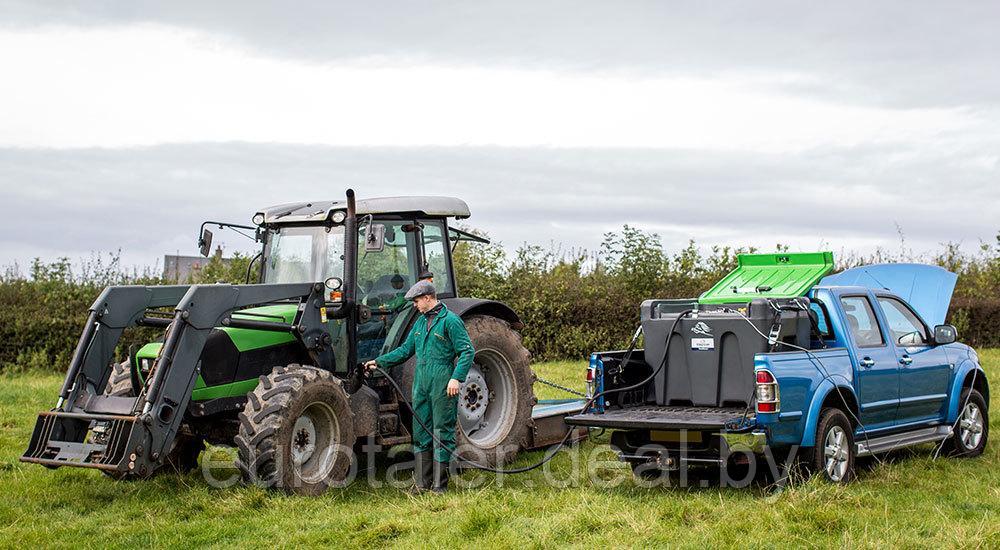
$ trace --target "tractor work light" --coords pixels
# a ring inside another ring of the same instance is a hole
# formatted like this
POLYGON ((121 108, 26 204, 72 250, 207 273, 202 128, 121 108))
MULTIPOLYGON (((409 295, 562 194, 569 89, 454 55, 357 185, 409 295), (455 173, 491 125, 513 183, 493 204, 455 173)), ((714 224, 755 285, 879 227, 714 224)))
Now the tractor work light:
POLYGON ((338 210, 333 212, 331 216, 333 223, 339 224, 344 222, 346 218, 346 212, 342 210, 338 210))
POLYGON ((265 220, 263 213, 258 213, 253 216, 252 221, 254 224, 259 226, 263 224, 265 220))

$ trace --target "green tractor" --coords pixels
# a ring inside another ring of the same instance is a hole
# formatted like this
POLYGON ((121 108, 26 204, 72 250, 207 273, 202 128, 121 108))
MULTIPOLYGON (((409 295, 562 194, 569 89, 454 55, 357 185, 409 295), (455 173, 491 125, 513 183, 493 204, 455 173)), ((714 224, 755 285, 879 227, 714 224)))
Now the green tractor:
POLYGON ((475 362, 459 395, 458 443, 460 456, 490 465, 506 463, 522 450, 548 444, 565 434, 561 415, 535 414, 530 357, 517 332, 522 326, 517 314, 501 302, 459 296, 452 263, 453 248, 461 241, 487 241, 449 225, 449 218, 464 219, 471 214, 463 200, 440 197, 391 197, 356 201, 350 189, 344 201, 288 203, 255 213, 252 227, 206 221, 199 236, 203 255, 209 254, 212 236, 205 224, 250 229, 263 247, 246 275, 256 274, 256 284, 234 284, 108 287, 95 301, 54 409, 40 414, 23 461, 54 467, 69 466, 97 468, 118 479, 146 478, 165 471, 191 471, 206 443, 236 446, 243 479, 298 494, 318 494, 346 479, 357 447, 366 442, 385 448, 410 442, 411 413, 406 405, 414 374, 414 359, 389 373, 405 397, 380 372, 367 377, 360 364, 400 344, 419 313, 401 297, 416 280, 431 276, 443 302, 464 319, 476 350, 475 362), (124 362, 113 357, 123 330, 136 326, 162 328, 164 336, 131 352, 124 362))

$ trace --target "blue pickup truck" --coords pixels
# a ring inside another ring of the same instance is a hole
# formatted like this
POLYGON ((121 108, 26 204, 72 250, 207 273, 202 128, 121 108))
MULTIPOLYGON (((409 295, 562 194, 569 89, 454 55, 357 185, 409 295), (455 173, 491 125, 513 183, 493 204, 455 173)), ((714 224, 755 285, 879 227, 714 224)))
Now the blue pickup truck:
POLYGON ((957 276, 935 266, 905 264, 866 266, 827 276, 833 265, 830 253, 740 256, 740 267, 697 300, 648 300, 640 306, 645 349, 594 353, 588 369, 588 390, 595 399, 590 409, 566 419, 569 424, 611 430, 611 443, 640 476, 700 464, 725 465, 753 461, 770 452, 773 457, 788 457, 791 451, 809 470, 837 483, 853 479, 855 458, 918 444, 938 443, 936 451, 955 456, 981 455, 988 439, 989 385, 975 350, 957 341, 957 329, 944 323, 957 276))

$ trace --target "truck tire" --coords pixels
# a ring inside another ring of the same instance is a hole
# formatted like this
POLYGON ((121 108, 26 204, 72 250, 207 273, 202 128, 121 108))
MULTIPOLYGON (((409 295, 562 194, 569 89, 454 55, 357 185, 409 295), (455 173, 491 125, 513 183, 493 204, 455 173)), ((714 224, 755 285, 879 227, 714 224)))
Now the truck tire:
POLYGON ((237 465, 242 473, 244 481, 282 490, 290 494, 320 495, 331 486, 343 484, 353 460, 354 422, 347 394, 340 381, 329 372, 315 367, 292 365, 274 368, 270 374, 261 376, 259 385, 247 395, 248 400, 242 413, 236 442, 238 454, 237 465))
POLYGON ((828 408, 822 411, 817 428, 815 444, 812 449, 812 455, 809 466, 813 472, 821 474, 825 480, 835 483, 847 483, 853 480, 855 473, 855 448, 852 425, 847 417, 840 409, 828 408))
POLYGON ((987 444, 989 428, 988 409, 985 399, 977 390, 968 387, 962 394, 959 403, 962 408, 953 429, 953 434, 944 442, 944 451, 948 456, 963 457, 975 457, 982 454, 987 444))
POLYGON ((473 315, 464 320, 476 353, 475 361, 458 395, 458 425, 456 431, 457 450, 460 457, 489 466, 495 466, 512 461, 529 442, 532 409, 536 401, 533 391, 534 374, 530 367, 530 354, 523 345, 519 334, 505 321, 491 316, 473 315))
MULTIPOLYGON (((198 458, 204 447, 204 440, 192 432, 188 425, 182 424, 178 434, 174 439, 173 446, 160 467, 142 476, 137 473, 101 471, 106 475, 115 479, 122 480, 148 479, 156 475, 164 473, 175 473, 184 475, 198 467, 198 458)), ((114 365, 103 395, 118 397, 136 397, 131 381, 130 362, 126 361, 114 365)))

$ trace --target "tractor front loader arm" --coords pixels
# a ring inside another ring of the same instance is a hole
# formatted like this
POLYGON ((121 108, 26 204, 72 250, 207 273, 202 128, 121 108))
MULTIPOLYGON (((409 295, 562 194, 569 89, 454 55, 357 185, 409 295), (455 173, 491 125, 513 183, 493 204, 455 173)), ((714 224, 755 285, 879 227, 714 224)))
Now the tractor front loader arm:
POLYGON ((109 287, 94 302, 80 341, 72 358, 56 408, 40 414, 27 450, 20 460, 53 467, 66 466, 88 467, 144 476, 161 466, 179 429, 200 369, 199 359, 210 331, 217 326, 226 326, 290 332, 296 336, 319 367, 334 370, 331 338, 320 313, 325 304, 323 283, 246 285, 138 286, 109 287), (125 329, 137 325, 166 327, 165 341, 137 397, 103 396, 104 387, 109 377, 116 346, 125 329), (288 300, 299 302, 298 311, 292 323, 256 321, 232 317, 233 311, 244 307, 288 300), (173 319, 149 316, 148 309, 174 306, 173 319))

